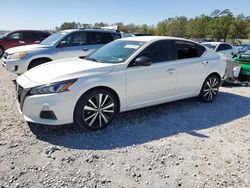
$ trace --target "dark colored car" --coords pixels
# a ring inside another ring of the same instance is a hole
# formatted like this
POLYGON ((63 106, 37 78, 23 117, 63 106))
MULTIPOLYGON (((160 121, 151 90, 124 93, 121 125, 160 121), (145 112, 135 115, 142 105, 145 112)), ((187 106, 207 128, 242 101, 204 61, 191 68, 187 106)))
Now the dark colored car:
POLYGON ((52 34, 50 33, 45 31, 33 30, 17 30, 19 31, 14 31, 6 34, 0 38, 0 57, 1 57, 6 49, 14 47, 23 45, 36 44, 40 43, 40 42, 52 34))

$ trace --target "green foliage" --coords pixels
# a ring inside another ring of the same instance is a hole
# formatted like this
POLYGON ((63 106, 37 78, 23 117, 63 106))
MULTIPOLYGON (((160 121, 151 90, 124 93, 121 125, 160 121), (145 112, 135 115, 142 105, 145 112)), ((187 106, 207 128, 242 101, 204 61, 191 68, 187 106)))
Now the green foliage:
MULTIPOLYGON (((157 26, 144 24, 142 25, 137 25, 132 23, 126 24, 119 22, 110 25, 119 25, 119 30, 128 33, 148 33, 156 35, 167 36, 173 36, 187 38, 193 38, 197 39, 204 38, 211 38, 218 41, 221 40, 232 40, 236 42, 239 39, 243 39, 250 38, 250 17, 246 17, 242 14, 234 16, 229 9, 221 10, 217 9, 209 15, 201 15, 191 19, 183 16, 179 17, 168 18, 164 20, 158 22, 157 26)), ((109 24, 103 22, 91 24, 83 23, 84 24, 73 22, 65 22, 59 27, 55 27, 56 31, 68 29, 81 28, 100 28, 104 26, 109 26, 109 24)))

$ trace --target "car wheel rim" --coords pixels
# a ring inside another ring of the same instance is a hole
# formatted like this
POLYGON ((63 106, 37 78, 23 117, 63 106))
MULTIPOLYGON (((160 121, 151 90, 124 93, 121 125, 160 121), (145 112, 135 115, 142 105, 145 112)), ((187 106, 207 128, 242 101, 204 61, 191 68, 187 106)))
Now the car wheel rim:
POLYGON ((209 79, 208 79, 205 85, 204 93, 204 97, 205 97, 207 101, 212 101, 217 94, 219 89, 219 82, 217 78, 213 77, 209 79))
POLYGON ((84 107, 83 112, 83 118, 89 127, 94 128, 101 128, 108 124, 112 118, 114 114, 115 110, 115 105, 113 100, 109 95, 101 93, 95 95, 88 99, 88 100, 84 107))

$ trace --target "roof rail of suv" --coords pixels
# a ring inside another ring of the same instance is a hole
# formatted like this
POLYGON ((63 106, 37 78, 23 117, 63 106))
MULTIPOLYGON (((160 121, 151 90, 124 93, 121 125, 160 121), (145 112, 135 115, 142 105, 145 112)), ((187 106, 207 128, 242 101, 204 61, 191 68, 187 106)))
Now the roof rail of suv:
POLYGON ((95 27, 89 28, 78 28, 81 29, 85 29, 94 30, 98 30, 109 31, 120 32, 118 28, 120 27, 117 26, 106 26, 108 27, 94 28, 95 27))

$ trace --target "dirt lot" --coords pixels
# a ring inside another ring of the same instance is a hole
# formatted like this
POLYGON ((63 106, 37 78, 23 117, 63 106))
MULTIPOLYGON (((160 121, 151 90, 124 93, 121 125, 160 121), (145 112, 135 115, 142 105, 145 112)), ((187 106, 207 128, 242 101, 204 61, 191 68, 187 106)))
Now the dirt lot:
POLYGON ((0 67, 0 187, 84 187, 212 187, 235 187, 239 188, 250 187, 250 88, 243 86, 233 86, 223 87, 216 101, 211 104, 202 103, 195 99, 190 99, 134 111, 121 114, 107 129, 100 132, 92 133, 83 132, 71 125, 55 127, 27 124, 19 113, 15 105, 15 94, 12 80, 17 77, 0 67))

